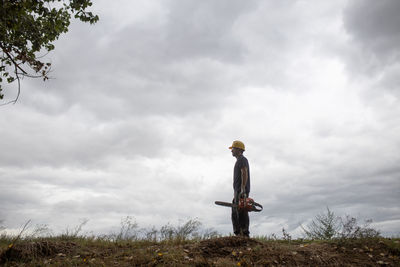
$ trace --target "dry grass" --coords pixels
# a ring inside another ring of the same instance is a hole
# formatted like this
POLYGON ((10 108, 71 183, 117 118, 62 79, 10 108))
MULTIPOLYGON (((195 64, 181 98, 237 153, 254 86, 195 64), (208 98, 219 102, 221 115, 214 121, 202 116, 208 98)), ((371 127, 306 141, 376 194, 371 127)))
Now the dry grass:
POLYGON ((78 266, 82 265, 101 266, 251 266, 388 266, 399 266, 400 248, 399 239, 378 238, 374 239, 357 239, 322 241, 294 241, 251 239, 235 237, 224 237, 201 240, 173 240, 156 242, 147 240, 115 242, 103 239, 75 237, 68 240, 54 237, 52 238, 40 238, 29 240, 22 240, 9 248, 5 239, 1 239, 0 255, 1 263, 5 266, 38 266, 51 264, 57 266, 78 266))

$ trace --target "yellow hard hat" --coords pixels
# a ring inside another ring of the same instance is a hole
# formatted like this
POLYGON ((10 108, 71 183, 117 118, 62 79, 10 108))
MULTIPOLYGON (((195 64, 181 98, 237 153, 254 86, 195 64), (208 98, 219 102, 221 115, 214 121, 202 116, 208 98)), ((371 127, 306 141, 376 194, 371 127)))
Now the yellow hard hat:
POLYGON ((230 146, 229 149, 236 148, 243 149, 241 150, 245 151, 245 146, 243 142, 236 140, 237 141, 233 141, 231 148, 230 146))

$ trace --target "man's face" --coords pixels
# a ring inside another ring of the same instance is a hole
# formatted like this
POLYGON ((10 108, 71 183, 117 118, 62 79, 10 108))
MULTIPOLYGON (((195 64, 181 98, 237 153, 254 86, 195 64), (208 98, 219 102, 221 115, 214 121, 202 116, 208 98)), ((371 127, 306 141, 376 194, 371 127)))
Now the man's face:
POLYGON ((241 151, 240 149, 234 147, 231 149, 232 155, 232 156, 236 157, 240 155, 241 151))

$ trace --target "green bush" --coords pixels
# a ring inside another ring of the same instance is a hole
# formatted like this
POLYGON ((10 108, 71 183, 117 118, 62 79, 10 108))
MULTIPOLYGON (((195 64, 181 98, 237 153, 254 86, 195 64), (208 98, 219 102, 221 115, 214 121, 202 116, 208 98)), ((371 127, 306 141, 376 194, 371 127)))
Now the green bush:
POLYGON ((365 221, 364 225, 359 225, 356 218, 347 215, 343 218, 344 217, 336 216, 327 206, 327 212, 316 215, 314 219, 305 227, 301 226, 303 230, 305 237, 309 239, 323 240, 327 240, 335 238, 340 238, 344 239, 349 238, 363 238, 380 237, 380 232, 370 227, 372 220, 365 221))

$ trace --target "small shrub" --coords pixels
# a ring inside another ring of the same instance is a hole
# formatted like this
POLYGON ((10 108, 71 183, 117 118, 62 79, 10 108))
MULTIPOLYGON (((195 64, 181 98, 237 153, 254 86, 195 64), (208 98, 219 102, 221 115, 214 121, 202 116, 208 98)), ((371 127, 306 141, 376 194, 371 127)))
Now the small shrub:
POLYGON ((75 226, 75 228, 71 229, 67 227, 65 231, 61 234, 61 238, 69 240, 70 239, 74 239, 79 237, 83 227, 86 225, 89 220, 90 219, 82 219, 79 225, 75 226))
POLYGON ((221 236, 220 233, 212 228, 208 228, 204 230, 201 235, 201 239, 207 239, 216 238, 221 236))
POLYGON ((350 238, 372 238, 380 236, 380 232, 370 227, 372 220, 366 220, 364 225, 359 225, 356 218, 346 215, 344 218, 336 216, 327 206, 327 213, 323 214, 318 214, 312 222, 305 228, 301 226, 305 234, 306 238, 312 239, 327 240, 335 238, 339 238, 343 239, 350 238))
POLYGON ((378 237, 380 236, 380 232, 370 227, 372 220, 366 220, 364 224, 365 225, 359 226, 357 220, 357 219, 348 215, 347 214, 345 218, 341 218, 341 223, 342 229, 339 235, 341 239, 342 238, 373 238, 378 237))
POLYGON ((139 234, 138 225, 135 219, 136 218, 134 218, 130 216, 126 216, 125 218, 121 219, 121 224, 120 222, 121 227, 119 233, 115 234, 108 235, 109 239, 110 239, 116 242, 121 241, 134 241, 139 239, 139 234))
POLYGON ((307 238, 312 239, 328 240, 333 238, 337 235, 340 228, 339 221, 340 223, 340 218, 338 217, 327 207, 327 214, 324 213, 316 215, 315 219, 313 219, 309 225, 305 228, 301 226, 307 238))
POLYGON ((143 229, 144 233, 144 236, 147 241, 157 242, 158 240, 159 235, 159 231, 153 226, 151 229, 147 230, 148 229, 143 229))
POLYGON ((175 227, 169 224, 165 225, 160 228, 160 232, 161 240, 171 241, 173 240, 182 241, 195 238, 201 238, 201 235, 199 231, 200 229, 201 223, 199 220, 195 219, 189 219, 187 222, 182 225, 177 226, 175 227))
POLYGON ((195 238, 199 237, 199 229, 201 225, 201 223, 199 220, 195 219, 191 219, 181 226, 176 227, 175 234, 176 232, 176 238, 182 240, 190 239, 191 238, 195 238))
POLYGON ((286 231, 284 227, 282 228, 283 240, 290 242, 292 239, 291 235, 286 231))
POLYGON ((160 230, 161 240, 172 240, 174 238, 175 228, 171 225, 168 222, 168 224, 161 227, 160 230))
POLYGON ((29 235, 29 238, 45 237, 49 237, 52 235, 52 231, 51 230, 47 224, 36 224, 35 227, 29 235))

